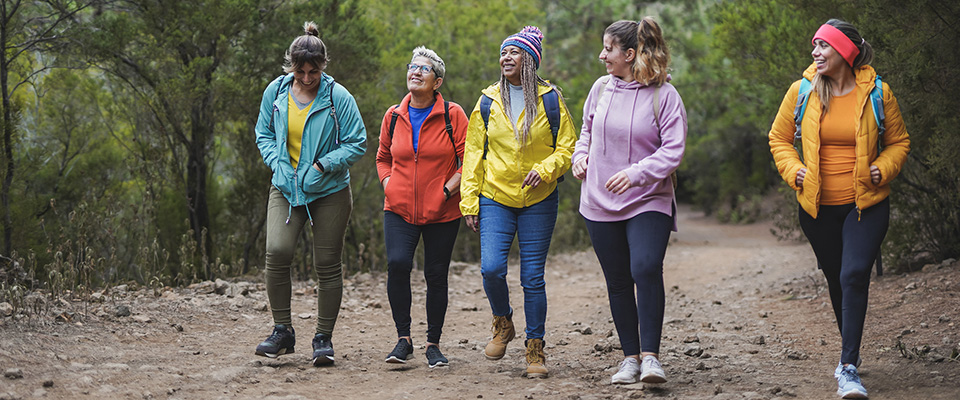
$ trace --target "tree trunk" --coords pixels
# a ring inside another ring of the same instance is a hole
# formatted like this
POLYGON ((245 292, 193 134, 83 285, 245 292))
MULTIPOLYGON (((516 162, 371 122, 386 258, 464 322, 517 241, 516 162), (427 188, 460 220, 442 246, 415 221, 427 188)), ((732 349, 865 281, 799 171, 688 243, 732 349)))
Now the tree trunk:
MULTIPOLYGON (((12 145, 12 140, 14 127, 9 90, 8 83, 8 62, 5 51, 0 51, 0 92, 2 92, 3 123, 3 157, 6 162, 2 187, 0 191, 0 203, 2 203, 3 235, 3 254, 8 255, 12 254, 12 223, 10 209, 10 194, 15 168, 12 145)), ((7 33, 4 28, 0 33, 0 43, 6 48, 7 33)))

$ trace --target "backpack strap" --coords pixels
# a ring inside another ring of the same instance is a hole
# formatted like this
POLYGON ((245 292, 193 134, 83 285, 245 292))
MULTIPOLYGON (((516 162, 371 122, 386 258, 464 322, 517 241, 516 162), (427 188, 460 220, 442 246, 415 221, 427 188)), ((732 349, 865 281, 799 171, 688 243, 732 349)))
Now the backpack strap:
POLYGON ((456 145, 453 134, 453 129, 449 113, 449 102, 444 100, 444 111, 445 129, 449 139, 453 147, 454 151, 454 155, 457 167, 460 168, 462 165, 462 161, 456 153, 456 145))
POLYGON ((391 140, 391 144, 392 142, 393 136, 396 123, 397 119, 398 119, 399 115, 396 111, 396 109, 399 105, 399 104, 392 106, 393 110, 391 114, 391 119, 389 127, 389 137, 391 140))
MULTIPOLYGON (((338 146, 340 144, 339 139, 339 134, 341 130, 339 120, 337 115, 335 102, 333 96, 334 87, 338 84, 333 80, 330 85, 330 90, 331 112, 331 116, 334 122, 334 134, 335 142, 338 146)), ((314 164, 318 162, 320 157, 320 147, 323 142, 318 140, 317 149, 315 152, 314 164)))
POLYGON ((543 95, 544 108, 550 127, 553 141, 552 142, 552 147, 556 148, 557 137, 560 123, 560 112, 559 95, 556 90, 551 90, 543 95))
POLYGON ((878 149, 882 149, 883 137, 885 130, 885 115, 883 103, 883 89, 881 77, 877 74, 875 81, 875 86, 870 95, 870 99, 872 108, 878 128, 878 149))
POLYGON ((803 161, 801 124, 812 89, 811 81, 804 77, 801 80, 797 101, 794 112, 795 127, 794 146, 797 151, 799 157, 802 163, 803 161))
MULTIPOLYGON (((482 93, 480 101, 480 111, 484 124, 485 131, 488 130, 489 119, 493 100, 488 96, 482 93)), ((488 150, 488 137, 484 142, 484 148, 483 152, 482 159, 486 159, 486 157, 488 150)))
MULTIPOLYGON (((657 127, 658 133, 661 132, 662 127, 659 120, 660 110, 659 94, 661 85, 657 85, 654 89, 653 98, 653 111, 655 119, 655 123, 657 127)), ((676 171, 673 171, 670 175, 671 182, 674 190, 676 190, 678 183, 678 176, 676 171)))

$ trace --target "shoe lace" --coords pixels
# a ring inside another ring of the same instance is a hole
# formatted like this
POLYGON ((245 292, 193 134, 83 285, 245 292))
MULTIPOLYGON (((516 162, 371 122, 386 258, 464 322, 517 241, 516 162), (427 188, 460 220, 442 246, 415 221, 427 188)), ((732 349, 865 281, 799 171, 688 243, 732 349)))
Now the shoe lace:
POLYGON ((841 372, 841 376, 845 377, 846 382, 852 382, 860 385, 861 381, 855 369, 849 368, 844 368, 841 372))
POLYGON ((538 341, 530 344, 527 349, 526 356, 526 360, 528 364, 543 364, 544 358, 543 350, 543 346, 542 342, 538 341))
POLYGON ((271 342, 280 342, 282 339, 283 334, 287 332, 285 329, 275 328, 271 335, 268 337, 266 341, 271 342))
POLYGON ((426 351, 426 356, 427 354, 428 359, 437 359, 442 357, 442 354, 436 346, 429 346, 426 351))

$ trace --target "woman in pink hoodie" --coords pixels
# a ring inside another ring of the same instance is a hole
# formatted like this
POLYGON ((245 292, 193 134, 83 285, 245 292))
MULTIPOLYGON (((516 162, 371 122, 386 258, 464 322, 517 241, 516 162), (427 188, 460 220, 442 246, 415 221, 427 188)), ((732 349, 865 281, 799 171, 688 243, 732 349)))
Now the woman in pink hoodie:
POLYGON ((671 231, 676 231, 676 213, 673 174, 682 160, 687 127, 686 114, 681 97, 668 80, 669 54, 659 26, 651 17, 637 21, 617 21, 605 30, 600 58, 609 73, 595 82, 585 102, 582 131, 572 158, 574 176, 582 181, 580 211, 584 218, 606 281, 611 310, 625 357, 611 381, 616 384, 628 384, 638 382, 661 383, 667 380, 658 358, 665 303, 662 264, 671 231))

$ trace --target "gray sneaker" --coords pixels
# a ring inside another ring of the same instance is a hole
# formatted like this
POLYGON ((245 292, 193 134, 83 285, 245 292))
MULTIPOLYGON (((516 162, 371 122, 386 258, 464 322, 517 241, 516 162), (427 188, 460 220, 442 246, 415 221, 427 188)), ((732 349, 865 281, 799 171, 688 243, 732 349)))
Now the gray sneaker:
POLYGON ((666 382, 665 373, 659 360, 655 357, 651 355, 643 356, 643 359, 641 365, 641 370, 640 381, 646 383, 662 383, 666 382))
POLYGON ((620 362, 618 372, 612 376, 611 381, 612 384, 633 384, 637 382, 642 368, 636 358, 632 357, 628 357, 620 362))

